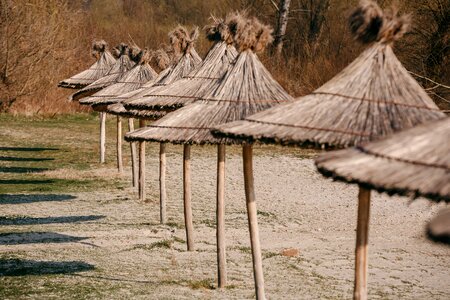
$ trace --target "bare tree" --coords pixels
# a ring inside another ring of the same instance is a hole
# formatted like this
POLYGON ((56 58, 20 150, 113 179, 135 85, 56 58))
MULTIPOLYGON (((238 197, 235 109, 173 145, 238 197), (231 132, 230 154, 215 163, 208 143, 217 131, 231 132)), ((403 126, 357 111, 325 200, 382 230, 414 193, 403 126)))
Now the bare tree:
POLYGON ((280 3, 278 11, 278 19, 277 26, 275 34, 275 39, 273 44, 273 48, 275 53, 277 56, 281 55, 282 50, 283 46, 283 43, 286 32, 288 20, 290 3, 291 3, 291 0, 280 0, 280 3))

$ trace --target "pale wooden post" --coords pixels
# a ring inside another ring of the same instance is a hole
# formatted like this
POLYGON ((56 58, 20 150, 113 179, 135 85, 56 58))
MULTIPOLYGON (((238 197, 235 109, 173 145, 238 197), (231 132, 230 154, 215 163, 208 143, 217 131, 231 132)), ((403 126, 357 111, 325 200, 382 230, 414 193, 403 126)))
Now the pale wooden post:
POLYGON ((99 113, 100 119, 100 163, 105 163, 105 150, 106 130, 106 112, 101 112, 99 113))
POLYGON ((166 221, 166 186, 165 182, 166 170, 166 144, 164 143, 160 143, 160 178, 159 176, 160 184, 160 221, 163 225, 166 221))
MULTIPOLYGON (((138 174, 138 191, 139 199, 145 201, 145 142, 138 142, 139 146, 139 160, 138 169, 139 167, 138 174)), ((140 128, 145 127, 146 123, 144 119, 139 119, 139 126, 140 128)))
POLYGON ((184 212, 186 233, 187 249, 189 252, 194 250, 193 225, 192 216, 191 193, 190 155, 190 145, 185 144, 183 154, 183 186, 184 212))
POLYGON ((117 116, 117 167, 119 172, 121 173, 123 172, 123 168, 122 149, 122 124, 121 117, 119 116, 117 116))
POLYGON ((354 295, 354 299, 359 300, 367 300, 367 284, 368 262, 368 236, 369 228, 370 206, 370 190, 364 188, 360 186, 359 189, 358 200, 358 210, 356 242, 355 256, 355 272, 354 295))
MULTIPOLYGON (((132 179, 133 187, 137 187, 138 185, 138 176, 137 157, 136 146, 136 142, 130 142, 131 155, 132 173, 132 179)), ((129 118, 128 121, 128 127, 130 132, 135 130, 134 129, 134 122, 133 118, 129 118)))
POLYGON ((216 216, 217 224, 216 229, 217 251, 218 275, 218 287, 221 288, 225 287, 227 283, 227 276, 226 255, 225 232, 225 145, 221 144, 218 147, 217 176, 217 201, 216 216))
POLYGON ((250 236, 252 255, 255 286, 256 298, 260 300, 265 299, 264 284, 264 279, 262 265, 262 259, 260 243, 258 223, 257 220, 257 211, 255 197, 253 171, 252 150, 252 145, 247 144, 243 146, 243 160, 244 180, 246 200, 248 221, 250 236))
POLYGON ((145 192, 145 146, 146 142, 144 141, 139 141, 139 194, 139 199, 145 201, 146 197, 145 192))

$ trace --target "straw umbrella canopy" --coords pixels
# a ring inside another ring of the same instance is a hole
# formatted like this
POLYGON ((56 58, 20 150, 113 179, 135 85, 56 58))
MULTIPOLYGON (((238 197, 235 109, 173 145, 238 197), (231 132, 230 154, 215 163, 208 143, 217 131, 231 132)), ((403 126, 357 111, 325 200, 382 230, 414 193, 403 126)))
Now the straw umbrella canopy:
MULTIPOLYGON (((79 103, 83 105, 91 105, 96 110, 105 110, 106 105, 117 102, 116 97, 124 93, 135 90, 142 86, 144 84, 156 78, 158 74, 153 70, 149 63, 152 57, 150 52, 146 50, 142 50, 135 46, 134 46, 129 49, 129 56, 132 62, 137 63, 129 71, 125 72, 117 82, 102 89, 90 96, 80 100, 79 103)), ((122 151, 122 122, 120 116, 117 116, 117 165, 119 172, 123 172, 122 151)), ((136 169, 135 162, 135 148, 132 152, 132 170, 136 169)), ((131 148, 136 147, 132 143, 131 148)), ((135 183, 135 179, 133 176, 133 183, 135 183)), ((130 127, 132 121, 128 123, 130 127)))
MULTIPOLYGON (((271 28, 262 24, 256 18, 246 19, 238 16, 230 22, 229 27, 236 29, 234 40, 240 52, 233 66, 227 71, 222 80, 218 81, 215 88, 194 102, 169 114, 161 119, 146 127, 127 134, 125 140, 168 142, 184 144, 184 197, 186 230, 188 250, 193 248, 192 222, 190 198, 190 144, 218 144, 217 197, 217 240, 218 256, 219 286, 223 287, 226 283, 226 269, 224 229, 224 193, 225 171, 225 145, 237 142, 228 138, 218 138, 213 136, 210 131, 216 125, 244 118, 249 115, 281 103, 293 101, 292 97, 277 83, 259 60, 254 51, 261 51, 272 41, 271 28)), ((260 250, 256 216, 256 208, 253 203, 247 203, 247 208, 251 234, 251 242, 254 256, 260 258, 260 250)), ((263 287, 261 261, 256 259, 257 263, 253 266, 257 270, 255 280, 258 287, 258 296, 263 287)))
POLYGON ((108 86, 118 82, 122 78, 123 74, 132 68, 136 64, 129 58, 129 48, 127 44, 122 43, 115 47, 113 53, 118 59, 107 73, 102 77, 85 87, 75 93, 71 95, 70 100, 77 101, 83 98, 91 95, 108 86))
POLYGON ((106 87, 88 97, 84 98, 79 101, 81 105, 106 105, 116 103, 119 101, 117 97, 125 93, 133 91, 139 88, 143 85, 155 79, 158 75, 149 64, 152 57, 150 52, 146 50, 142 50, 135 46, 130 48, 129 55, 131 61, 137 63, 131 69, 123 74, 117 82, 106 87))
POLYGON ((442 243, 450 245, 450 207, 442 210, 428 223, 427 228, 427 234, 430 239, 436 242, 442 243))
POLYGON ((434 201, 441 201, 450 202, 450 117, 434 122, 430 122, 401 132, 382 140, 360 145, 355 148, 329 152, 316 159, 316 164, 319 171, 326 176, 350 183, 356 183, 367 189, 372 189, 390 194, 394 194, 417 197, 422 196, 434 201))
POLYGON ((92 45, 92 55, 97 59, 96 62, 87 69, 67 79, 63 80, 58 83, 58 87, 74 89, 78 89, 83 88, 88 85, 92 83, 96 80, 102 77, 109 71, 116 61, 112 54, 109 52, 107 43, 103 40, 98 41, 94 41, 92 45))
MULTIPOLYGON (((316 165, 319 171, 325 176, 349 183, 357 183, 360 188, 359 195, 358 226, 364 227, 364 234, 356 236, 364 241, 362 251, 367 252, 367 240, 370 205, 370 190, 373 189, 391 195, 395 194, 416 197, 423 196, 434 202, 444 201, 450 203, 450 117, 437 121, 428 123, 400 132, 382 140, 364 144, 354 148, 330 152, 323 155, 316 159, 316 165)), ((448 244, 450 239, 450 212, 448 209, 433 220, 428 224, 428 235, 433 239, 442 241, 448 244)), ((357 260, 357 267, 367 268, 367 263, 359 265, 357 260)))
POLYGON ((225 73, 234 61, 238 54, 233 44, 233 37, 228 26, 229 21, 233 16, 231 13, 226 20, 213 17, 213 24, 206 27, 206 38, 214 43, 201 64, 186 76, 161 89, 146 94, 140 97, 137 95, 125 103, 126 109, 137 109, 144 110, 148 109, 171 110, 181 107, 189 103, 208 92, 225 73))
MULTIPOLYGON (((202 60, 197 53, 194 47, 194 43, 198 36, 198 29, 197 27, 189 33, 184 26, 179 26, 169 34, 170 43, 173 49, 174 55, 173 63, 156 78, 154 82, 147 83, 138 90, 119 96, 123 99, 120 103, 123 105, 137 97, 163 89, 168 85, 185 76, 201 64, 202 60)), ((138 184, 139 195, 139 199, 145 200, 146 196, 145 187, 145 141, 139 141, 139 180, 138 184)), ((160 167, 160 189, 161 199, 165 199, 164 176, 165 170, 160 167)), ((160 144, 160 161, 165 161, 165 144, 160 144)), ((142 128, 145 124, 147 117, 144 119, 140 118, 140 124, 142 128)), ((162 216, 163 212, 161 214, 161 222, 165 223, 165 217, 162 216)), ((140 112, 135 115, 139 118, 140 112)), ((164 54, 162 59, 156 59, 164 61, 164 54)))
MULTIPOLYGON (((406 32, 409 18, 399 16, 394 12, 384 13, 374 2, 363 1, 350 17, 350 26, 356 38, 360 41, 371 45, 356 60, 331 80, 308 96, 299 98, 296 102, 278 106, 248 117, 243 120, 219 126, 214 131, 215 136, 223 136, 249 142, 257 141, 266 143, 298 145, 309 144, 325 147, 348 147, 429 121, 439 119, 445 116, 420 86, 408 73, 393 53, 392 44, 406 32)), ((361 299, 366 298, 365 284, 367 276, 364 268, 356 270, 358 276, 362 276, 364 280, 355 282, 355 297, 361 299)), ((245 145, 244 152, 250 169, 245 176, 247 181, 252 180, 251 167, 252 152, 251 145, 245 145)), ((247 201, 254 200, 254 194, 247 194, 247 201)), ((361 252, 357 252, 358 257, 364 256, 361 252)))

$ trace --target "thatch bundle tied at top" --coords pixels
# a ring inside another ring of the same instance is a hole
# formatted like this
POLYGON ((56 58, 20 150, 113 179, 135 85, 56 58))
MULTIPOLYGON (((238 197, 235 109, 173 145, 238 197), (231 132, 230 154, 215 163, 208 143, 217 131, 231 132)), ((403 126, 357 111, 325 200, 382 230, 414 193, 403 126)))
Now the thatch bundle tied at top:
POLYGON ((94 41, 92 45, 92 55, 96 58, 96 62, 92 65, 86 70, 79 73, 67 79, 63 80, 58 83, 58 87, 75 89, 79 89, 84 87, 92 83, 96 80, 102 77, 109 71, 116 61, 112 54, 108 50, 108 46, 106 42, 102 40, 98 41, 94 41))
POLYGON ((354 148, 330 152, 323 155, 316 159, 316 165, 320 172, 326 176, 351 183, 357 183, 364 187, 391 194, 397 194, 416 197, 423 196, 433 200, 450 202, 450 117, 438 121, 425 124, 401 132, 382 140, 364 144, 354 148))
POLYGON ((236 18, 236 32, 234 36, 234 41, 240 52, 234 64, 212 90, 196 101, 168 115, 147 127, 135 131, 126 135, 126 140, 144 140, 175 143, 200 144, 210 143, 217 144, 225 144, 234 143, 234 140, 226 138, 217 138, 212 136, 210 131, 213 126, 241 119, 247 116, 281 103, 292 101, 292 97, 275 81, 253 51, 261 51, 272 40, 270 28, 262 24, 256 19, 236 18))
POLYGON ((230 14, 225 20, 216 18, 213 18, 213 24, 206 27, 206 35, 209 40, 214 42, 214 44, 200 65, 187 75, 162 89, 157 90, 139 97, 133 97, 133 100, 126 103, 126 109, 157 109, 166 110, 175 109, 185 105, 202 96, 208 91, 219 81, 234 62, 237 55, 237 52, 233 45, 233 35, 227 23, 231 23, 236 14, 230 14))
POLYGON ((137 47, 132 47, 130 53, 130 59, 137 64, 130 70, 123 74, 123 76, 115 83, 105 88, 86 98, 79 100, 80 104, 87 105, 106 105, 118 102, 117 96, 138 89, 144 84, 156 78, 158 74, 153 70, 149 63, 152 57, 152 55, 148 50, 141 50, 137 47))
POLYGON ((114 65, 111 68, 106 75, 100 78, 72 95, 70 99, 73 101, 77 101, 85 97, 89 96, 106 87, 115 83, 120 80, 124 73, 131 69, 135 64, 130 58, 130 51, 128 45, 122 43, 118 46, 114 48, 113 54, 118 58, 114 65))
POLYGON ((220 126, 216 133, 221 136, 227 136, 248 141, 259 141, 269 143, 292 144, 302 144, 307 143, 338 147, 347 147, 423 123, 445 117, 420 85, 413 79, 394 54, 392 48, 392 43, 403 35, 407 29, 409 17, 398 17, 395 11, 384 13, 374 2, 362 1, 360 7, 351 15, 350 26, 355 38, 364 43, 370 43, 369 47, 352 63, 328 82, 309 95, 299 98, 296 102, 276 107, 246 118, 243 120, 220 126))

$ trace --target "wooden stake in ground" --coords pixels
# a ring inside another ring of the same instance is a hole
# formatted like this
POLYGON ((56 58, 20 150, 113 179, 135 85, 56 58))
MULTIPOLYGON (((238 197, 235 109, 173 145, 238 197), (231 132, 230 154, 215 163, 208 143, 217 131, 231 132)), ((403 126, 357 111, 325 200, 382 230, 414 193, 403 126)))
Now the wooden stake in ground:
POLYGON ((218 287, 221 288, 225 287, 227 282, 226 250, 225 237, 225 144, 219 144, 218 147, 217 175, 217 203, 216 214, 217 224, 216 229, 217 251, 218 275, 218 287))
POLYGON ((160 183, 160 220, 161 224, 165 224, 166 220, 166 187, 165 183, 166 167, 166 144, 164 143, 160 143, 160 175, 159 179, 160 183))
POLYGON ((139 144, 139 194, 139 200, 141 200, 145 201, 146 197, 145 192, 145 146, 146 142, 144 141, 140 141, 139 144))
MULTIPOLYGON (((139 144, 139 171, 138 178, 139 176, 138 186, 138 190, 139 200, 141 200, 145 201, 145 141, 141 141, 137 144, 139 144)), ((139 119, 139 124, 140 128, 145 127, 145 120, 141 119, 139 119)))
POLYGON ((183 195, 184 203, 184 212, 186 233, 187 251, 194 251, 193 223, 192 218, 191 191, 191 185, 190 162, 190 151, 191 147, 189 144, 185 144, 183 154, 183 187, 184 191, 183 195))
POLYGON ((253 172, 252 149, 252 145, 245 144, 243 147, 243 162, 244 178, 247 212, 250 235, 253 262, 253 266, 256 295, 256 299, 265 299, 263 270, 262 267, 262 259, 259 235, 259 231, 257 217, 257 211, 255 199, 254 184, 253 172))
POLYGON ((355 274, 354 297, 355 300, 367 300, 367 283, 368 261, 368 237, 369 227, 370 205, 370 190, 365 189, 360 186, 359 189, 358 201, 359 199, 358 208, 357 231, 356 241, 355 258, 355 274))
POLYGON ((122 149, 122 124, 121 117, 119 116, 117 116, 117 167, 119 172, 121 173, 123 172, 123 168, 122 149))
POLYGON ((106 112, 101 112, 99 113, 100 119, 100 163, 105 163, 105 150, 106 130, 106 112))
MULTIPOLYGON (((137 157, 136 146, 136 142, 130 142, 131 155, 132 173, 132 179, 133 187, 137 187, 138 185, 138 176, 137 157)), ((128 128, 130 132, 135 130, 134 129, 134 122, 133 118, 129 118, 128 121, 128 128)))

